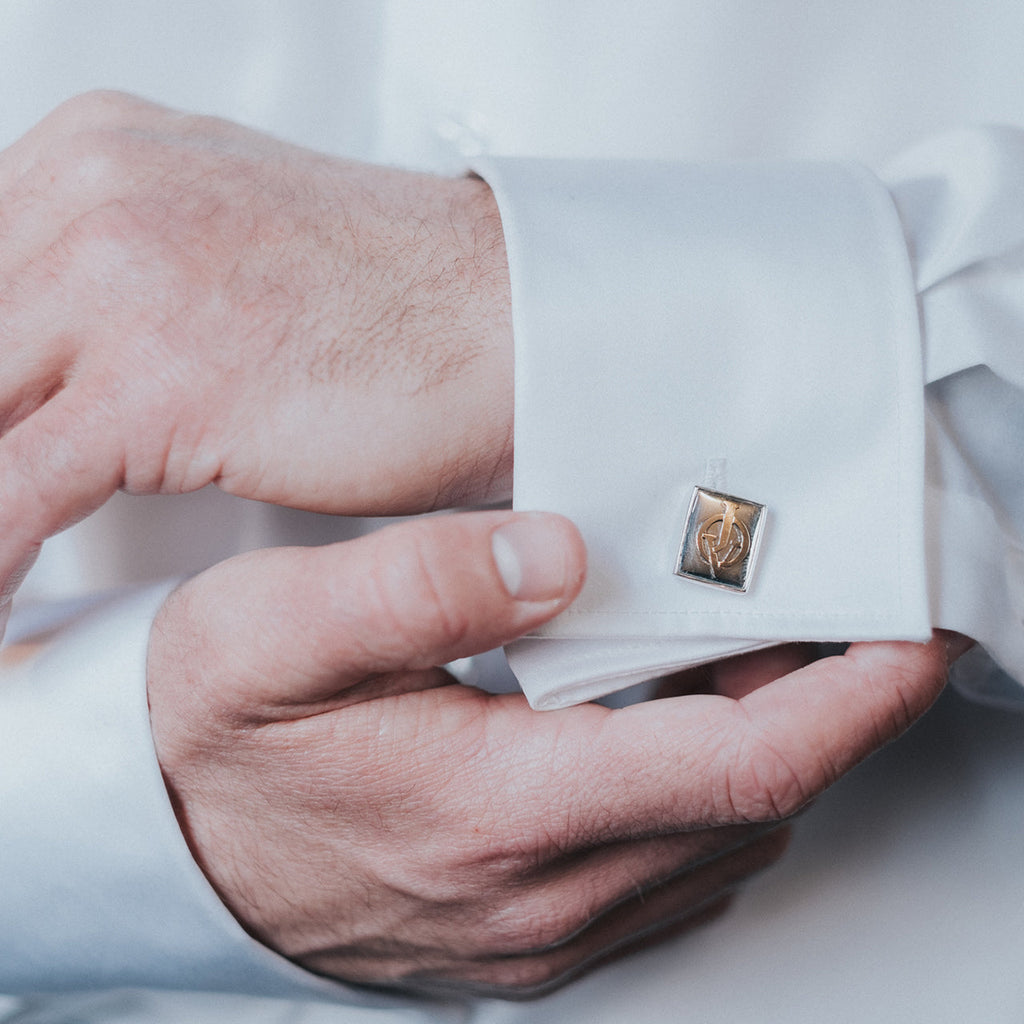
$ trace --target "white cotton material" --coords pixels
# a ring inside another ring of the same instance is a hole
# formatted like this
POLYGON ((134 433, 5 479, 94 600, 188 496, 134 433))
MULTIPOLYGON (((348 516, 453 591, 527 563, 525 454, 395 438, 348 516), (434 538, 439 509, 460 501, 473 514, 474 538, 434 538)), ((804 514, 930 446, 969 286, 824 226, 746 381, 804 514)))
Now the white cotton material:
POLYGON ((577 162, 489 158, 477 164, 499 198, 509 254, 516 342, 516 507, 559 511, 576 521, 588 546, 589 570, 583 593, 567 612, 509 649, 509 660, 534 707, 556 707, 602 695, 653 675, 785 640, 927 640, 931 623, 925 565, 923 368, 916 293, 902 227, 890 194, 875 176, 857 165, 816 162, 577 162), (725 468, 728 493, 766 505, 767 525, 755 576, 747 593, 730 593, 673 575, 688 500, 710 460, 725 468))
MULTIPOLYGON (((62 628, 62 635, 35 656, 5 668, 0 696, 0 801, 5 816, 0 837, 0 869, 5 883, 0 905, 0 992, 65 991, 138 986, 336 1000, 369 1007, 405 1006, 407 1000, 329 981, 308 973, 251 938, 227 910, 191 856, 164 787, 149 728, 145 667, 148 638, 153 618, 173 584, 162 584, 100 599, 65 602, 63 621, 31 613, 13 616, 9 641, 31 643, 41 627, 62 628)), ((445 1008, 439 1005, 431 1018, 445 1019, 445 1008)))

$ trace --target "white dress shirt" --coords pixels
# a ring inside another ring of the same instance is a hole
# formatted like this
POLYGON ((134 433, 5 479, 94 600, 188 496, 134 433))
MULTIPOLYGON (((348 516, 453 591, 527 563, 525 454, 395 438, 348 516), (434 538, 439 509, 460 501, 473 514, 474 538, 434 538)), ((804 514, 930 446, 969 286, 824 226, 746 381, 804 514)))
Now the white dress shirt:
MULTIPOLYGON (((838 37, 830 16, 794 2, 755 13, 747 5, 708 14, 688 5, 655 5, 640 18, 619 5, 495 6, 467 15, 442 5, 415 15, 399 4, 387 38, 399 81, 391 90, 389 140, 410 161, 431 133, 468 158, 497 191, 509 249, 516 339, 516 504, 563 511, 582 527, 591 560, 585 591, 568 611, 510 650, 510 661, 533 704, 544 708, 585 700, 666 671, 781 640, 926 639, 932 625, 963 631, 981 641, 1005 672, 1024 679, 1024 483, 1005 442, 1024 422, 1024 362, 1017 342, 1024 319, 1024 135, 1014 127, 976 127, 992 118, 1020 124, 1021 82, 994 57, 992 34, 964 21, 958 7, 845 8, 851 34, 838 37), (767 506, 765 536, 752 586, 742 595, 683 580, 672 574, 690 494, 713 476, 712 487, 767 506), (963 93, 945 122, 934 119, 952 80, 963 93), (880 74, 886 101, 874 71, 894 48, 901 58, 880 74), (438 73, 429 55, 449 54, 438 73), (728 38, 728 60, 713 47, 728 38)), ((1024 17, 1009 7, 984 18, 1016 40, 1024 17)))
MULTIPOLYGON (((333 4, 207 4, 186 18, 162 5, 115 3, 93 11, 66 2, 2 12, 8 142, 71 91, 106 84, 132 89, 173 104, 233 116, 321 148, 451 172, 476 162, 498 189, 510 240, 517 336, 531 335, 518 371, 517 486, 522 501, 564 507, 582 522, 591 548, 592 581, 574 616, 559 621, 543 645, 533 695, 541 703, 567 661, 620 659, 623 679, 725 649, 788 638, 922 637, 932 622, 974 631, 1009 670, 1019 671, 1020 580, 1021 483, 1010 454, 1020 433, 1019 294, 1020 141, 1013 130, 944 136, 959 124, 1024 123, 1024 81, 1017 57, 1024 16, 1019 4, 803 4, 790 0, 773 5, 501 3, 475 6, 403 2, 339 13, 333 4), (769 527, 755 585, 744 595, 709 592, 670 573, 690 487, 705 482, 711 465, 725 489, 767 504, 769 527), (786 584, 802 605, 760 629, 786 584), (117 51, 87 45, 117 29, 128 42, 117 51), (671 629, 631 626, 637 608, 671 629), (721 393, 723 364, 744 394, 721 393), (707 609, 722 609, 720 630, 707 630, 707 609), (681 394, 680 372, 696 374, 681 394)), ((0 693, 0 866, 10 895, 0 905, 0 991, 153 986, 315 996, 379 1005, 377 997, 314 980, 250 940, 214 898, 178 834, 148 739, 142 671, 148 625, 167 584, 92 606, 42 604, 45 598, 80 598, 101 587, 188 571, 248 546, 343 534, 347 526, 205 494, 183 500, 124 499, 50 544, 27 586, 15 639, 59 628, 43 654, 7 669, 0 693)), ((285 1019, 280 1005, 170 1002, 140 1002, 137 1019, 285 1019)), ((623 969, 575 989, 587 1014, 638 1012, 623 969)), ((478 1007, 481 1020, 572 1019, 571 996, 534 1008, 478 1007)), ((47 1011, 129 1020, 130 1003, 71 997, 47 1011)), ((743 999, 692 949, 702 979, 724 983, 700 1012, 705 1019, 743 999)), ((659 1000, 645 960, 647 1020, 677 1019, 678 996, 659 1000)), ((775 907, 774 927, 796 943, 798 919, 775 907)), ((325 1020, 331 1009, 295 1009, 287 1020, 325 1020)), ((455 1008, 394 1010, 396 1016, 462 1014, 455 1008)))
POLYGON ((1024 421, 1024 359, 1017 339, 1024 320, 1024 132, 1006 127, 953 132, 900 156, 882 181, 856 165, 815 162, 702 164, 489 161, 510 244, 517 345, 516 501, 524 508, 555 508, 581 524, 592 560, 585 592, 566 613, 511 649, 510 662, 536 706, 547 707, 591 698, 653 675, 780 640, 926 639, 932 624, 977 638, 1005 671, 1024 679, 1024 489, 1012 443, 1024 421), (755 578, 745 594, 683 581, 671 572, 691 488, 706 483, 710 466, 714 489, 766 504, 768 523, 755 578), (615 260, 595 268, 599 240, 615 260))

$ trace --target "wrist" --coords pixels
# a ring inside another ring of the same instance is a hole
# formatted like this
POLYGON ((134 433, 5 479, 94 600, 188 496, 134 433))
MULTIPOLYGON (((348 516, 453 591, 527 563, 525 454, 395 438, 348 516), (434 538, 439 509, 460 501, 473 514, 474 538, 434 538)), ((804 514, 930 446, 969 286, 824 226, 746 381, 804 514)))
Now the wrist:
POLYGON ((505 500, 511 497, 514 447, 513 430, 513 339, 510 280, 504 234, 498 205, 488 184, 473 175, 458 181, 465 227, 460 233, 463 255, 460 259, 466 301, 462 318, 466 350, 476 352, 473 381, 462 397, 470 403, 471 423, 461 472, 452 478, 455 485, 444 504, 468 504, 505 500))
POLYGON ((510 497, 513 448, 513 351, 509 273, 500 216, 490 188, 476 177, 448 178, 362 165, 343 165, 360 187, 341 236, 348 248, 340 258, 351 269, 334 305, 346 371, 341 383, 349 446, 360 440, 360 461, 376 468, 371 477, 345 481, 344 509, 350 514, 408 514, 436 508, 492 502, 510 497))

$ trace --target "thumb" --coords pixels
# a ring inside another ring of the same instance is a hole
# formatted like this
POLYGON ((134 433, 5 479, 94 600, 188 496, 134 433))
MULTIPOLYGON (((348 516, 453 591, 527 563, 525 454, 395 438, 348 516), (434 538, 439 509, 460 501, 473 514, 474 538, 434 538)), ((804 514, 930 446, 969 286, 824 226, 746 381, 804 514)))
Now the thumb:
POLYGON ((567 607, 581 589, 585 571, 585 550, 577 529, 560 515, 504 511, 437 516, 394 525, 355 540, 319 548, 279 548, 250 553, 222 563, 185 584, 170 596, 155 624, 150 649, 151 686, 161 667, 173 665, 179 675, 186 664, 189 688, 203 691, 202 699, 249 717, 267 710, 323 701, 371 675, 429 668, 499 646, 541 624, 567 607))

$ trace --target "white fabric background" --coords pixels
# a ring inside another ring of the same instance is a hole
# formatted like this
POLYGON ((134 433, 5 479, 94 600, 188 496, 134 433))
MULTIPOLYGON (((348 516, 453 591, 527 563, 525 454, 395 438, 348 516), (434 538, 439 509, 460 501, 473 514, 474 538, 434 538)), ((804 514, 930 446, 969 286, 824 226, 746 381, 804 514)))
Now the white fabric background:
MULTIPOLYGON (((471 43, 485 7, 409 3, 380 24, 377 5, 318 2, 109 3, 23 2, 0 2, 0 141, 10 141, 66 95, 99 85, 126 88, 179 106, 231 116, 313 146, 431 166, 462 127, 511 149, 528 139, 545 155, 608 155, 623 147, 650 155, 850 157, 876 163, 921 136, 969 121, 1024 121, 1024 79, 1018 67, 1024 12, 1018 3, 907 3, 670 5, 666 24, 598 4, 497 4, 501 52, 471 43), (536 44, 558 33, 519 34, 520 20, 544 28, 545 18, 572 21, 578 53, 536 44), (508 83, 523 71, 535 102, 559 96, 543 124, 524 119, 508 83), (611 68, 626 40, 645 50, 645 65, 613 75, 583 67, 582 56, 611 68), (652 98, 643 79, 654 64, 679 82, 674 95, 652 98), (384 46, 398 70, 378 97, 369 83, 384 46), (605 116, 612 100, 631 103, 638 115, 620 122, 605 116), (423 56, 451 54, 425 78, 423 56), (412 31, 400 30, 411 9, 427 18, 412 31)), ((787 862, 754 885, 724 921, 531 1005, 483 1004, 468 1015, 485 1022, 698 1021, 1018 1021, 1024 1012, 1020 964, 1024 919, 1019 863, 1024 727, 1019 720, 949 701, 923 727, 831 792, 802 821, 787 862)), ((336 524, 202 494, 182 501, 124 499, 50 545, 26 590, 31 599, 193 568, 244 546, 331 535, 336 524), (201 550, 182 550, 198 521, 209 541, 201 550)), ((119 993, 32 1001, 10 1018, 21 1022, 190 1021, 393 1021, 392 1013, 341 1008, 301 1008, 220 998, 119 993)))

